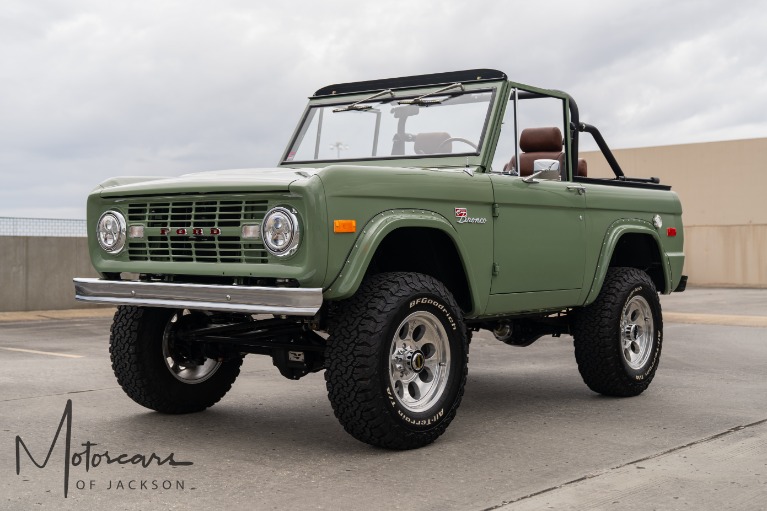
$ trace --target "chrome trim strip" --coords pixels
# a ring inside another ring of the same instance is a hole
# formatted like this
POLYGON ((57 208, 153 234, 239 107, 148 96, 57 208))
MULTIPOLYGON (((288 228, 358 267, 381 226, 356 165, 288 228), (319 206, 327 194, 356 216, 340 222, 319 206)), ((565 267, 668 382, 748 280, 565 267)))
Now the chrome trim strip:
POLYGON ((132 305, 240 312, 255 314, 272 314, 310 316, 315 315, 320 308, 323 300, 321 288, 279 288, 248 286, 209 285, 132 281, 114 281, 86 278, 74 278, 76 300, 121 305, 132 305))

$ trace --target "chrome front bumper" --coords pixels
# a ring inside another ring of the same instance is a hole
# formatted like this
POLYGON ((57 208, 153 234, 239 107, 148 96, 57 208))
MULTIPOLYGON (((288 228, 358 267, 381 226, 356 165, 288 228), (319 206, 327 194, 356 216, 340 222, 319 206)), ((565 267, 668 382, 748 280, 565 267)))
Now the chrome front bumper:
POLYGON ((74 278, 76 299, 82 301, 111 304, 239 312, 255 314, 264 314, 314 316, 320 308, 323 300, 321 288, 284 288, 167 283, 135 281, 113 281, 97 279, 74 278))

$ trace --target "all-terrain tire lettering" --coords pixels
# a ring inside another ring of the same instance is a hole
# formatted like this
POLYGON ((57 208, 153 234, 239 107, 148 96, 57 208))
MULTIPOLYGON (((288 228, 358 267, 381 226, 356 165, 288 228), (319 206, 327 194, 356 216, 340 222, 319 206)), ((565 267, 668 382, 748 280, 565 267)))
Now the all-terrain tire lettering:
POLYGON ((325 376, 329 398, 336 416, 347 432, 359 440, 377 446, 395 449, 413 449, 429 444, 441 435, 455 416, 462 397, 466 380, 468 356, 468 338, 460 309, 451 294, 443 284, 429 276, 416 273, 386 273, 372 276, 364 281, 355 296, 339 305, 326 352, 327 368, 325 376), (423 307, 440 318, 450 339, 451 359, 451 370, 443 397, 429 410, 417 415, 401 406, 389 380, 388 361, 393 324, 401 314, 423 307))

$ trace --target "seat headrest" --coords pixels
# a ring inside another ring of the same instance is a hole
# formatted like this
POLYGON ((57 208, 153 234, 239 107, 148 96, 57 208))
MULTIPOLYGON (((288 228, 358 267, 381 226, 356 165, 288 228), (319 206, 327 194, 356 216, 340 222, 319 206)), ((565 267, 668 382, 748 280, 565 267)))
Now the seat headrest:
POLYGON ((556 152, 562 150, 563 142, 562 134, 559 128, 555 127, 540 127, 536 128, 527 128, 522 131, 520 137, 520 149, 524 152, 556 152))
POLYGON ((585 159, 580 158, 578 159, 577 172, 577 176, 584 177, 588 177, 587 168, 587 163, 585 159))

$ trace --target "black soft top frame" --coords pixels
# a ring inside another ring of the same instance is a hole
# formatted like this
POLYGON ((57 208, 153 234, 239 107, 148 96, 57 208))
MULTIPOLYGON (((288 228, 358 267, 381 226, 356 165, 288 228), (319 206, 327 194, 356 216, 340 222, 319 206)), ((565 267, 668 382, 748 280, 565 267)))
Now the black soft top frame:
POLYGON ((376 91, 378 90, 412 88, 450 84, 458 82, 463 83, 473 82, 507 80, 506 74, 500 71, 491 69, 475 69, 469 70, 392 78, 328 85, 316 91, 315 97, 376 91))

